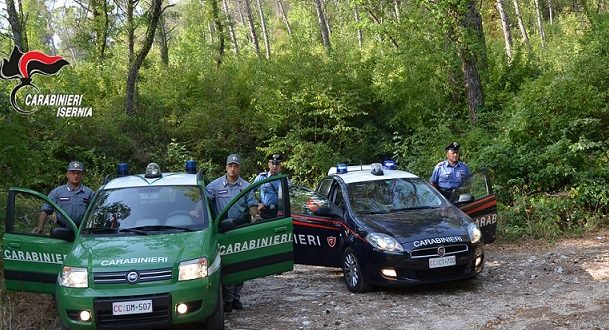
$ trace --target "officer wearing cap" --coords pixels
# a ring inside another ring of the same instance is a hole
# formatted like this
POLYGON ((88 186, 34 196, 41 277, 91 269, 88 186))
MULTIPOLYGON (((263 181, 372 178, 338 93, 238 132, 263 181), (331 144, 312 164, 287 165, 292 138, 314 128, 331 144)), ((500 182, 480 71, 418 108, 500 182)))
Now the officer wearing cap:
MULTIPOLYGON (((206 187, 207 195, 213 201, 215 213, 217 215, 227 206, 230 201, 249 185, 247 181, 240 177, 240 157, 236 154, 230 154, 226 160, 226 174, 209 183, 206 187)), ((228 210, 227 217, 235 220, 235 224, 246 224, 245 219, 256 218, 258 214, 257 202, 252 193, 243 197, 228 210), (249 208, 249 214, 245 212, 249 208)), ((244 283, 239 283, 232 285, 223 285, 224 312, 231 312, 233 308, 238 309, 243 309, 243 305, 240 301, 240 294, 244 283)))
MULTIPOLYGON (((84 167, 82 163, 78 161, 73 161, 68 164, 66 175, 68 182, 65 184, 54 189, 49 193, 48 198, 53 201, 61 207, 75 223, 78 227, 79 226, 83 216, 93 196, 93 191, 88 187, 82 184, 82 179, 84 175, 84 167)), ((32 233, 39 234, 43 232, 45 224, 49 215, 53 214, 56 210, 50 205, 46 203, 41 208, 38 220, 38 226, 33 229, 32 233)), ((67 222, 60 213, 56 213, 56 219, 58 226, 67 227, 67 222)))
POLYGON ((460 186, 463 181, 471 174, 469 168, 466 164, 459 160, 460 150, 460 146, 456 141, 446 146, 445 150, 447 159, 437 164, 434 169, 430 180, 431 184, 439 190, 445 197, 449 198, 454 190, 460 186))
MULTIPOLYGON (((268 219, 277 217, 278 212, 279 200, 280 180, 276 180, 262 185, 261 184, 260 191, 261 202, 259 205, 259 210, 262 218, 268 219)), ((261 173, 254 179, 254 183, 267 179, 280 173, 282 168, 281 162, 283 157, 279 154, 273 154, 268 157, 268 164, 269 170, 261 173)))
MULTIPOLYGON (((249 185, 247 181, 240 177, 240 157, 236 154, 232 154, 227 157, 225 171, 226 169, 226 174, 209 183, 206 187, 208 195, 214 203, 216 215, 226 207, 230 201, 249 185)), ((245 203, 246 205, 241 205, 238 203, 229 209, 227 217, 233 219, 240 219, 244 218, 244 212, 246 207, 258 206, 256 205, 258 204, 253 195, 250 195, 245 203)))

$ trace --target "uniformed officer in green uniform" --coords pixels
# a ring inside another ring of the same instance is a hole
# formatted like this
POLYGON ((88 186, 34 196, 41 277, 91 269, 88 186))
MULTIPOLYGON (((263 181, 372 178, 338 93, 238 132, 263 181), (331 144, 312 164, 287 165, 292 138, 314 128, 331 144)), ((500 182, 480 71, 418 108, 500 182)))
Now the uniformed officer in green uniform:
MULTIPOLYGON (((78 226, 93 196, 93 191, 88 187, 82 184, 82 180, 84 175, 84 167, 82 163, 78 161, 73 161, 68 164, 66 176, 68 181, 67 183, 54 189, 49 193, 48 197, 62 208, 78 226)), ((42 234, 48 217, 55 212, 54 208, 45 202, 41 209, 38 220, 38 226, 33 229, 31 233, 42 234)), ((56 217, 58 226, 67 227, 66 220, 57 212, 56 217)))

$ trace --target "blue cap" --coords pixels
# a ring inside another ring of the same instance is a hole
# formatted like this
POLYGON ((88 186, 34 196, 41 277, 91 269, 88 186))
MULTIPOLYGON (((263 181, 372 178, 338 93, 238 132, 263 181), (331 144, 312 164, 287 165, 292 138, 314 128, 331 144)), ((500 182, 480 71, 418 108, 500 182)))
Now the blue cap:
POLYGON ((77 161, 73 161, 69 163, 67 170, 70 171, 84 171, 84 166, 81 162, 77 161))
POLYGON ((231 154, 227 157, 226 164, 227 165, 234 163, 238 165, 240 165, 240 158, 238 154, 231 154))
POLYGON ((460 147, 459 143, 455 142, 453 142, 448 145, 447 145, 445 149, 446 151, 451 150, 458 151, 460 147))

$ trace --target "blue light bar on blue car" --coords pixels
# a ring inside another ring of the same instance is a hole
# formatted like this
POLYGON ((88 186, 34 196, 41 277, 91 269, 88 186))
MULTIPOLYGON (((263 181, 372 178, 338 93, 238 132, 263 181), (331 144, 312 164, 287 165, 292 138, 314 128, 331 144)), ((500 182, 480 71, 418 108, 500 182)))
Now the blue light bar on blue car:
POLYGON ((397 166, 394 160, 385 160, 383 163, 383 169, 390 170, 396 170, 397 168, 397 166))
POLYGON ((129 171, 128 168, 128 164, 126 163, 119 163, 117 167, 117 172, 118 176, 127 176, 129 171))
POLYGON ((187 160, 185 166, 185 172, 189 174, 196 174, 197 168, 197 164, 195 160, 187 160))

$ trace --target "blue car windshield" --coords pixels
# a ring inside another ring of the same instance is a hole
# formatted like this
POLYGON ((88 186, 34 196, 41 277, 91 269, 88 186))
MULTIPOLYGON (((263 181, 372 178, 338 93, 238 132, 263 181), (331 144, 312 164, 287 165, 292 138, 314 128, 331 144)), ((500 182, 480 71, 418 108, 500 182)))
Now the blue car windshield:
POLYGON ((357 182, 348 184, 348 190, 349 200, 352 210, 358 214, 382 214, 406 210, 432 208, 442 207, 446 202, 435 191, 428 183, 419 178, 397 178, 395 179, 383 179, 371 181, 357 182))
POLYGON ((150 186, 148 187, 134 187, 99 191, 84 222, 82 232, 84 234, 118 234, 126 233, 130 235, 137 234, 159 233, 164 231, 169 232, 180 230, 187 231, 207 228, 209 221, 208 209, 203 202, 201 191, 198 186, 150 186))

